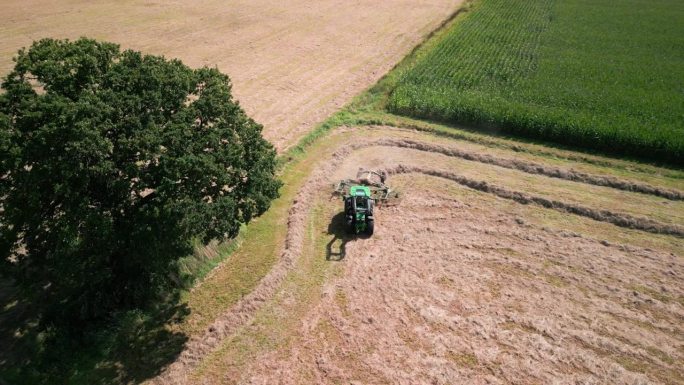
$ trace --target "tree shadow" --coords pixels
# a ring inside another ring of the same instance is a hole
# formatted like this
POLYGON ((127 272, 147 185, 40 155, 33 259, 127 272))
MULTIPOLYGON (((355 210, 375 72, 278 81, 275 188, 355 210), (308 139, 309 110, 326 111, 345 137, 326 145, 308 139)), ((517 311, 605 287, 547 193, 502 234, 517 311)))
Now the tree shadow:
POLYGON ((186 303, 181 303, 178 293, 171 298, 145 312, 139 311, 127 312, 118 322, 114 357, 118 361, 110 362, 116 370, 118 376, 122 378, 124 383, 140 383, 161 373, 162 369, 172 363, 179 356, 188 340, 188 336, 173 327, 180 324, 190 314, 190 310, 186 303))
POLYGON ((178 294, 171 295, 145 310, 132 310, 120 313, 100 323, 85 326, 78 335, 53 328, 38 328, 39 313, 31 304, 18 302, 12 282, 4 278, 0 283, 0 347, 0 385, 76 383, 99 384, 140 383, 157 375, 178 357, 188 339, 184 333, 175 330, 175 325, 181 322, 190 313, 187 305, 181 302, 178 294))

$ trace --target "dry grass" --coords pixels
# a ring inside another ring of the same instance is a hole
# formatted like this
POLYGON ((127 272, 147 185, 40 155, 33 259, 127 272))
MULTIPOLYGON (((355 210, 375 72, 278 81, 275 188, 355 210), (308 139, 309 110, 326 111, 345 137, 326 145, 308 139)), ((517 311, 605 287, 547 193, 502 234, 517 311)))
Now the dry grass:
POLYGON ((239 0, 228 3, 218 0, 180 1, 100 1, 72 0, 47 2, 35 0, 10 0, 2 2, 3 20, 0 30, 0 73, 4 74, 12 65, 11 58, 21 47, 30 45, 31 41, 46 37, 73 39, 84 36, 116 42, 124 47, 180 59, 192 67, 206 66, 215 67, 230 75, 234 85, 234 93, 248 113, 265 126, 265 136, 281 150, 288 147, 364 89, 374 83, 459 6, 461 0, 449 0, 410 2, 391 0, 380 2, 368 0, 352 2, 341 0, 306 1, 296 0, 285 3, 271 0, 239 0))
MULTIPOLYGON (((454 366, 442 367, 450 376, 467 382, 490 377, 519 378, 531 383, 543 383, 552 378, 580 378, 587 381, 611 378, 679 381, 673 371, 682 351, 656 349, 657 344, 674 341, 681 331, 676 325, 676 308, 666 309, 644 301, 650 297, 669 306, 679 306, 676 282, 659 269, 666 265, 678 272, 682 261, 675 256, 683 249, 672 237, 632 230, 541 207, 524 205, 458 186, 438 178, 415 175, 392 176, 390 182, 404 192, 411 191, 413 198, 380 210, 375 237, 347 245, 346 267, 323 282, 324 300, 310 305, 293 332, 300 337, 264 353, 246 368, 251 375, 264 380, 273 378, 264 368, 282 369, 284 383, 297 383, 309 378, 318 383, 341 383, 384 375, 390 384, 406 374, 401 370, 410 367, 417 379, 430 381, 430 359, 445 358, 454 366), (624 294, 634 291, 643 296, 636 302, 624 294), (649 288, 662 286, 668 289, 660 294, 649 288), (622 373, 612 371, 616 364, 625 369, 622 373), (323 356, 326 364, 310 364, 323 356), (315 319, 316 330, 305 332, 315 319), (636 286, 630 283, 638 277, 643 282, 636 286), (627 314, 623 320, 611 314, 627 314), (589 316, 596 324, 586 323, 589 316)), ((330 180, 341 178, 366 165, 381 167, 392 161, 431 164, 447 168, 457 163, 445 157, 380 147, 337 152, 333 158, 346 157, 330 180)), ((521 190, 566 197, 564 181, 536 176, 517 186, 515 178, 489 164, 475 163, 457 169, 479 175, 498 176, 497 183, 512 184, 521 190)), ((378 137, 397 134, 393 130, 361 129, 354 132, 343 130, 321 141, 354 142, 358 136, 378 137)), ((599 198, 588 197, 588 204, 598 208, 613 207, 599 198)), ((642 213, 657 212, 657 204, 646 203, 642 213)), ((398 136, 411 136, 430 141, 434 138, 399 131, 398 136)), ((620 192, 626 200, 635 193, 620 192)), ((639 181, 638 172, 629 176, 639 181)), ((333 206, 327 215, 336 213, 333 206)))

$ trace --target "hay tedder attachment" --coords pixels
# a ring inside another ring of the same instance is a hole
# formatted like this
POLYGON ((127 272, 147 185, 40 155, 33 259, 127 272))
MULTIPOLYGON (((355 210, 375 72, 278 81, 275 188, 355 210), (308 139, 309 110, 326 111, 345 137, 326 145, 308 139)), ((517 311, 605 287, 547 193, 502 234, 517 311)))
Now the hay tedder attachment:
POLYGON ((340 196, 344 196, 350 194, 351 187, 356 186, 365 186, 369 188, 370 196, 378 205, 390 204, 394 204, 398 202, 399 197, 399 193, 388 186, 384 183, 388 175, 384 172, 379 172, 361 169, 357 173, 356 179, 345 179, 333 185, 333 195, 340 196))
POLYGON ((384 205, 396 203, 399 197, 398 193, 385 184, 386 177, 386 173, 359 169, 356 179, 348 179, 340 181, 334 185, 333 195, 342 196, 344 203, 344 210, 348 231, 357 234, 364 234, 372 235, 374 231, 374 209, 375 205, 384 205))

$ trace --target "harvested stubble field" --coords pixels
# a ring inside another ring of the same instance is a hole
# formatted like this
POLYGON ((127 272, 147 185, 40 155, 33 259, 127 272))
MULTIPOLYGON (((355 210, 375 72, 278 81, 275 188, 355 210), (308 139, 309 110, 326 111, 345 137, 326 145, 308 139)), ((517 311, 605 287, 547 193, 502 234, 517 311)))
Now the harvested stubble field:
MULTIPOLYGON (((317 384, 436 384, 469 383, 519 384, 552 383, 679 384, 684 381, 678 368, 684 357, 684 302, 682 246, 684 201, 680 172, 595 157, 585 159, 567 151, 551 150, 553 158, 523 146, 511 151, 502 140, 495 146, 387 127, 340 129, 313 145, 301 163, 313 172, 285 199, 295 203, 280 210, 287 215, 287 231, 278 261, 252 292, 213 319, 194 318, 199 328, 182 355, 155 383, 317 384), (399 204, 378 209, 376 235, 367 239, 348 237, 339 213, 341 202, 328 196, 331 183, 354 174, 358 167, 388 170, 390 183, 401 190, 403 197, 399 204), (589 216, 567 209, 576 204, 601 215, 589 216), (606 175, 612 166, 620 176, 606 175), (544 205, 542 200, 553 200, 558 204, 544 205), (632 218, 624 223, 613 219, 622 217, 632 218), (642 186, 636 192, 625 186, 642 186)), ((220 270, 207 281, 229 277, 220 270)))
POLYGON ((3 22, 0 27, 0 73, 6 73, 12 66, 12 57, 20 47, 29 46, 31 41, 46 37, 74 39, 83 36, 111 41, 142 52, 176 58, 193 67, 205 65, 218 68, 232 77, 235 95, 251 117, 265 126, 264 135, 280 150, 286 149, 317 124, 344 105, 354 96, 375 82, 456 9, 463 0, 411 1, 393 0, 380 2, 367 0, 355 1, 338 0, 306 1, 239 0, 229 2, 214 0, 186 1, 99 1, 69 0, 65 1, 9 0, 2 3, 3 22))

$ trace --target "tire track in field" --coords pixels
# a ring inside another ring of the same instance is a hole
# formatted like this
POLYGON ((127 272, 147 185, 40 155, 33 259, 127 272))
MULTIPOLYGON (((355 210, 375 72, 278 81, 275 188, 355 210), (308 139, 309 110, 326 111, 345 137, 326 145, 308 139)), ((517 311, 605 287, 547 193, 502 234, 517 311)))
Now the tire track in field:
POLYGON ((610 176, 602 175, 594 175, 578 171, 546 166, 538 163, 514 159, 499 158, 486 154, 468 151, 452 147, 443 146, 407 139, 397 139, 383 138, 373 142, 369 142, 363 146, 369 146, 378 145, 412 149, 427 152, 431 152, 458 158, 520 171, 531 174, 541 175, 549 177, 593 185, 613 188, 619 190, 657 196, 663 198, 675 201, 684 199, 684 192, 662 188, 643 183, 625 180, 610 176))
POLYGON ((483 181, 476 180, 451 172, 414 166, 400 165, 383 170, 390 175, 413 173, 418 173, 441 178, 449 180, 478 191, 490 193, 502 198, 512 200, 522 204, 535 204, 542 207, 586 217, 594 220, 611 223, 617 226, 659 234, 671 235, 684 238, 684 230, 681 226, 666 224, 646 218, 633 216, 608 210, 601 210, 575 204, 550 199, 500 187, 483 181))

